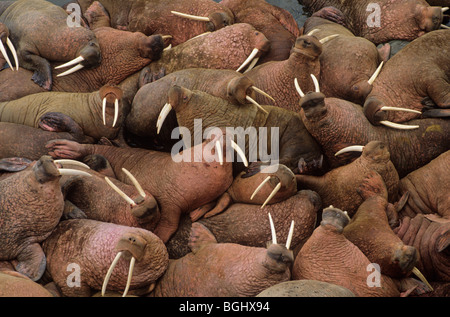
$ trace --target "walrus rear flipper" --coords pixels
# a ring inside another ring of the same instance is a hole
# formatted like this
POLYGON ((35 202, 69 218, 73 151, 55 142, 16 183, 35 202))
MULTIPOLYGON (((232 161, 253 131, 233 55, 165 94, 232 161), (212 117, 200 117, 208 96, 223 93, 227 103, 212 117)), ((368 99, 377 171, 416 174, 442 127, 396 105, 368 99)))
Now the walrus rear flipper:
POLYGON ((421 118, 445 118, 450 117, 450 109, 431 109, 423 112, 421 118))

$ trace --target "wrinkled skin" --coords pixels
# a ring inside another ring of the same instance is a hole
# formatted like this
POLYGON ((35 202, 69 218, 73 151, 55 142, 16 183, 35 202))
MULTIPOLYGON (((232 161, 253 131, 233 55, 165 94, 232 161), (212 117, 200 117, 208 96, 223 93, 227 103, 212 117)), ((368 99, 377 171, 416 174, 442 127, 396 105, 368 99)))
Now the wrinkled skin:
MULTIPOLYGON (((278 203, 265 206, 262 210, 259 205, 236 203, 231 205, 222 213, 206 218, 202 218, 197 221, 209 229, 216 238, 219 243, 235 243, 247 246, 258 247, 266 247, 267 242, 271 240, 269 221, 267 215, 269 211, 272 216, 277 234, 277 238, 282 240, 287 237, 292 219, 296 222, 291 247, 295 254, 312 233, 315 227, 318 213, 322 207, 321 199, 317 193, 309 190, 301 190, 291 197, 278 203)), ((167 244, 167 247, 171 258, 177 259, 185 255, 189 252, 188 243, 192 222, 189 217, 183 217, 180 224, 180 228, 167 244)))
POLYGON ((81 128, 70 117, 66 117, 64 128, 65 129, 53 131, 48 131, 20 124, 4 122, 0 122, 0 133, 2 137, 0 140, 0 158, 21 157, 31 160, 37 160, 48 152, 45 146, 48 141, 55 139, 66 139, 83 143, 92 143, 93 139, 85 136, 81 128))
POLYGON ((264 0, 250 0, 245 1, 237 0, 222 0, 220 4, 230 9, 234 13, 236 23, 248 23, 252 25, 259 31, 266 35, 271 44, 270 50, 257 62, 260 64, 270 61, 275 61, 284 60, 288 58, 292 47, 296 39, 300 34, 298 25, 291 13, 274 5, 268 3, 264 0))
POLYGON ((102 288, 102 284, 108 270, 117 252, 122 251, 123 255, 112 272, 107 288, 111 291, 123 291, 127 282, 131 256, 136 259, 131 281, 130 290, 145 289, 157 280, 166 270, 168 263, 168 256, 166 248, 160 239, 150 231, 91 220, 74 219, 62 221, 42 245, 48 259, 47 272, 49 276, 59 288, 63 296, 78 297, 88 297, 102 288), (70 287, 67 282, 74 268, 69 265, 74 263, 78 264, 80 269, 80 287, 70 287))
POLYGON ((33 281, 27 277, 17 272, 13 271, 0 271, 0 297, 54 297, 51 293, 41 285, 33 281))
MULTIPOLYGON (((61 77, 56 77, 56 75, 62 73, 64 69, 55 70, 54 67, 62 63, 52 63, 53 85, 52 91, 67 92, 94 92, 106 85, 112 86, 117 85, 153 61, 160 57, 163 47, 163 38, 159 35, 153 35, 148 37, 141 33, 136 32, 134 33, 117 30, 110 27, 102 27, 94 30, 102 52, 102 63, 98 67, 91 69, 84 68, 67 76, 61 77)), ((0 101, 7 101, 17 99, 24 96, 45 91, 44 89, 30 82, 31 72, 20 67, 18 72, 6 71, 0 71, 0 101)))
POLYGON ((214 236, 206 227, 199 223, 193 223, 189 244, 192 252, 177 260, 171 260, 166 272, 157 283, 154 290, 150 295, 157 297, 241 297, 250 297, 255 296, 268 287, 290 279, 290 272, 289 267, 292 263, 293 259, 292 251, 286 249, 285 245, 273 244, 267 249, 243 246, 238 244, 230 243, 218 243, 214 236))
POLYGON ((439 30, 424 35, 407 45, 386 63, 364 105, 364 113, 372 124, 377 125, 383 120, 394 122, 405 122, 422 117, 435 117, 450 116, 450 59, 449 55, 450 45, 450 30, 439 30), (381 111, 382 106, 391 106, 420 111, 422 115, 414 113, 399 111, 381 111))
POLYGON ((292 278, 296 280, 306 279, 322 281, 342 286, 354 293, 358 297, 398 297, 400 293, 392 279, 380 273, 380 287, 369 287, 367 282, 370 272, 374 270, 366 269, 371 266, 371 261, 363 254, 361 250, 352 243, 344 236, 342 232, 348 221, 343 212, 338 209, 331 208, 323 213, 323 219, 319 227, 316 228, 311 236, 301 249, 294 261, 292 272, 292 278))
POLYGON ((175 143, 171 138, 172 130, 178 126, 174 110, 170 112, 163 125, 159 134, 157 134, 156 123, 161 111, 168 100, 168 92, 171 86, 176 85, 184 87, 190 90, 199 90, 215 96, 223 98, 237 105, 241 104, 247 106, 251 103, 245 99, 245 95, 255 98, 255 92, 250 88, 253 83, 244 75, 233 70, 200 68, 193 68, 177 71, 169 74, 153 82, 148 78, 148 69, 144 68, 140 74, 140 84, 146 83, 141 86, 134 97, 131 108, 125 122, 127 135, 131 143, 138 143, 140 147, 149 148, 153 148, 158 147, 162 150, 169 151, 175 143))
POLYGON ((386 62, 389 56, 390 48, 388 44, 379 49, 371 42, 364 38, 355 36, 345 27, 339 24, 323 18, 316 12, 313 16, 307 19, 303 27, 304 35, 315 29, 314 36, 321 40, 332 35, 340 35, 323 44, 322 53, 319 58, 320 62, 320 90, 328 97, 334 97, 350 101, 358 104, 363 105, 366 98, 372 89, 372 85, 368 82, 382 61, 386 62))
POLYGON ((393 40, 406 40, 411 41, 418 37, 423 35, 428 32, 439 29, 443 19, 443 15, 440 7, 432 7, 424 0, 407 0, 403 1, 381 0, 376 2, 380 8, 380 27, 370 25, 375 22, 373 16, 375 10, 369 5, 374 2, 370 0, 345 1, 339 0, 305 0, 301 3, 310 11, 315 12, 325 7, 333 6, 343 12, 346 18, 347 27, 357 36, 364 37, 377 45, 383 43, 393 40))
POLYGON ((65 218, 73 218, 72 214, 76 213, 74 219, 81 213, 81 218, 85 218, 105 222, 132 227, 137 227, 152 231, 160 219, 160 210, 154 197, 150 193, 146 192, 146 196, 142 197, 135 186, 123 183, 112 177, 108 177, 110 181, 135 202, 136 206, 132 206, 126 201, 106 183, 104 175, 93 170, 88 170, 67 164, 67 168, 80 169, 92 175, 91 177, 67 176, 62 177, 60 182, 66 203, 65 218))
POLYGON ((46 130, 54 131, 54 126, 61 126, 64 128, 66 117, 72 118, 80 127, 84 134, 98 140, 102 137, 113 139, 116 137, 123 120, 123 114, 121 110, 121 103, 122 91, 115 87, 104 86, 99 91, 91 93, 45 92, 28 96, 12 101, 0 103, 0 121, 21 124, 36 128, 41 127, 46 130), (115 108, 114 103, 116 99, 119 100, 118 120, 114 128, 113 126, 115 108), (103 124, 102 107, 102 100, 106 97, 106 125, 103 124))
POLYGON ((31 1, 19 0, 10 5, 7 9, 0 13, 0 21, 6 25, 10 32, 10 38, 17 50, 20 66, 34 72, 32 78, 35 83, 47 90, 52 90, 52 73, 50 61, 57 62, 67 62, 81 56, 85 59, 80 63, 86 67, 97 67, 101 62, 101 49, 94 33, 84 26, 78 27, 70 27, 67 22, 68 15, 62 8, 49 2, 40 0, 31 1))
POLYGON ((419 259, 418 251, 415 247, 405 245, 393 231, 390 226, 388 216, 388 212, 389 204, 387 200, 387 190, 382 178, 377 172, 371 172, 357 189, 364 201, 343 231, 343 235, 360 249, 368 258, 372 263, 376 263, 380 266, 380 270, 385 275, 395 278, 399 278, 408 276, 416 265, 419 259))
POLYGON ((46 265, 46 257, 40 245, 51 233, 58 223, 62 215, 64 204, 62 193, 59 184, 60 174, 52 159, 44 155, 33 167, 14 174, 0 182, 1 193, 0 198, 0 221, 2 225, 0 231, 1 240, 0 247, 0 260, 15 260, 15 270, 35 281, 39 280, 44 272, 46 265))
POLYGON ((261 106, 266 110, 267 114, 252 104, 244 106, 235 105, 224 99, 199 91, 194 91, 178 86, 172 86, 168 93, 168 100, 176 114, 178 125, 189 130, 191 137, 191 141, 193 145, 197 137, 193 134, 200 128, 195 126, 195 119, 202 119, 202 134, 208 128, 218 127, 223 128, 234 128, 234 133, 239 137, 235 141, 243 150, 245 146, 249 163, 266 160, 271 160, 270 164, 278 163, 286 165, 290 169, 297 169, 300 158, 304 160, 310 172, 322 167, 316 166, 322 155, 321 150, 315 140, 305 130, 299 116, 291 111, 274 106, 261 106), (254 136, 264 138, 259 128, 266 128, 267 140, 264 144, 268 149, 261 148, 254 136), (244 143, 244 132, 239 132, 239 128, 256 133, 244 143), (279 139, 271 139, 278 130, 279 139), (272 151, 277 151, 276 146, 280 155, 276 157, 272 151), (257 152, 255 147, 259 147, 257 152))
POLYGON ((399 186, 399 190, 401 194, 409 192, 409 198, 400 214, 412 218, 417 214, 437 214, 442 217, 448 219, 450 218, 450 198, 448 194, 448 188, 450 188, 450 182, 447 171, 450 169, 450 152, 447 151, 436 158, 426 165, 412 172, 400 180, 399 186))
POLYGON ((288 59, 283 61, 278 61, 268 62, 258 66, 247 72, 246 74, 254 83, 259 88, 263 90, 275 99, 275 103, 265 96, 257 96, 256 101, 262 104, 268 104, 273 105, 296 112, 300 110, 298 104, 299 96, 295 88, 294 81, 296 77, 299 84, 305 93, 314 90, 314 86, 313 81, 310 76, 310 73, 319 78, 320 73, 320 62, 319 57, 322 52, 322 45, 314 36, 299 36, 296 40, 288 59))
POLYGON ((297 185, 295 175, 289 168, 281 164, 270 167, 261 166, 255 171, 244 171, 235 177, 233 182, 227 190, 216 202, 209 205, 203 206, 191 213, 191 218, 194 222, 203 215, 205 218, 210 217, 222 212, 232 203, 239 203, 263 205, 279 183, 281 186, 275 195, 265 204, 274 204, 287 199, 297 193, 297 185), (271 179, 253 196, 254 191, 264 182, 266 178, 271 179), (274 171, 270 170, 274 167, 274 171))
MULTIPOLYGON (((234 17, 232 13, 228 8, 210 0, 199 0, 194 3, 181 0, 172 0, 168 2, 159 0, 135 0, 129 1, 101 0, 100 2, 108 13, 111 19, 111 26, 118 29, 134 32, 141 32, 147 35, 157 34, 170 35, 172 36, 171 42, 173 46, 180 44, 195 36, 208 31, 212 32, 234 23, 234 17), (181 17, 176 16, 171 13, 172 10, 187 14, 211 18, 209 22, 195 21, 181 17)), ((82 12, 85 12, 94 1, 90 0, 77 0, 76 2, 81 5, 82 12)))
POLYGON ((243 63, 251 53, 254 48, 258 48, 259 52, 256 57, 264 55, 270 49, 270 42, 262 32, 258 31, 251 25, 247 23, 236 23, 216 31, 190 40, 163 52, 160 59, 147 66, 149 74, 152 78, 159 78, 175 71, 190 68, 230 69, 237 70, 243 63))
POLYGON ((420 260, 417 267, 429 281, 450 282, 450 268, 449 245, 450 241, 449 237, 450 227, 450 223, 448 219, 437 216, 419 214, 412 218, 407 216, 402 219, 400 225, 393 230, 402 240, 406 244, 416 247, 420 253, 420 260))
MULTIPOLYGON (((56 140, 46 144, 50 155, 54 157, 75 159, 79 159, 91 154, 102 154, 110 163, 112 168, 120 181, 131 184, 120 169, 125 168, 136 177, 141 186, 155 197, 161 210, 161 220, 153 232, 166 243, 177 228, 181 214, 189 212, 214 200, 225 192, 232 182, 232 163, 225 162, 223 166, 219 164, 217 154, 209 149, 203 151, 206 146, 210 147, 210 140, 196 147, 187 149, 174 159, 167 153, 136 148, 121 148, 103 145, 80 144, 63 140, 56 140), (183 155, 189 155, 191 162, 181 160, 183 155), (199 152, 204 154, 201 158, 197 156, 199 152)), ((223 153, 227 152, 225 147, 223 153)))
POLYGON ((311 280, 294 280, 290 281, 284 282, 275 285, 265 290, 255 297, 356 297, 353 293, 344 287, 329 283, 319 281, 311 280))
POLYGON ((364 200, 357 192, 358 188, 372 171, 379 173, 386 184, 389 202, 396 201, 397 197, 399 177, 397 172, 394 166, 390 160, 390 154, 386 145, 382 142, 377 141, 373 141, 366 145, 361 156, 349 164, 335 168, 328 172, 322 176, 298 175, 296 177, 299 188, 307 188, 315 191, 321 196, 324 206, 328 206, 332 205, 347 212, 351 218, 356 212, 361 204, 364 200))
POLYGON ((399 130, 381 126, 372 126, 365 116, 360 106, 338 98, 327 98, 322 94, 310 93, 300 102, 303 108, 300 114, 307 129, 323 148, 324 155, 332 167, 340 166, 354 160, 357 155, 350 153, 346 153, 336 157, 335 153, 348 146, 355 145, 364 145, 373 140, 380 140, 388 146, 391 160, 401 178, 431 161, 442 153, 450 149, 450 122, 443 119, 421 119, 409 123, 419 125, 419 129, 409 130, 399 130))

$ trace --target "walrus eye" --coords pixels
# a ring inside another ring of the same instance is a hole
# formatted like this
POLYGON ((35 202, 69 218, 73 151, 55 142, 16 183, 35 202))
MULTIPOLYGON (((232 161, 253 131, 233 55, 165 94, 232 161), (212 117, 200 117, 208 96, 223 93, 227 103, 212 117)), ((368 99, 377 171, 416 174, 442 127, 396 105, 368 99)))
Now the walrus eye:
POLYGON ((259 32, 255 32, 255 35, 258 36, 259 34, 259 32))

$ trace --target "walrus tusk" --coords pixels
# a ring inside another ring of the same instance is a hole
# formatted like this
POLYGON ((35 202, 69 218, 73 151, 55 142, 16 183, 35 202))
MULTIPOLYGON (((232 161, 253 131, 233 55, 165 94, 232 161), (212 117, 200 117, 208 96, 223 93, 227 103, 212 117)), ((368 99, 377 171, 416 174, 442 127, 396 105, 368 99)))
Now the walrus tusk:
POLYGON ((122 191, 114 184, 112 183, 108 177, 105 177, 105 180, 110 187, 115 191, 125 200, 132 206, 136 206, 136 204, 133 199, 132 199, 122 191))
POLYGON ((104 296, 105 294, 106 288, 112 273, 112 272, 117 264, 117 263, 122 255, 122 252, 118 252, 111 265, 108 270, 106 275, 102 286, 102 290, 101 295, 104 296))
POLYGON ((269 218, 270 226, 272 237, 272 244, 277 244, 276 232, 275 229, 274 225, 270 212, 268 214, 269 218))
POLYGON ((15 61, 16 67, 16 71, 20 70, 19 69, 19 65, 18 56, 15 48, 13 44, 9 38, 7 38, 6 41, 6 43, 9 48, 10 49, 15 61))
POLYGON ((92 175, 86 172, 80 170, 70 169, 60 168, 62 169, 58 169, 60 175, 65 176, 63 175, 70 176, 84 176, 91 177, 92 175))
POLYGON ((67 159, 61 159, 57 160, 54 160, 54 163, 57 163, 62 165, 68 163, 66 164, 70 164, 81 167, 88 169, 90 169, 90 167, 84 163, 83 163, 79 161, 67 159))
POLYGON ((246 96, 246 100, 250 101, 252 103, 262 111, 267 114, 269 113, 262 107, 262 106, 249 96, 246 96))
POLYGON ((251 196, 250 200, 253 200, 254 197, 261 189, 271 178, 273 176, 268 176, 255 190, 251 196))
POLYGON ((263 209, 277 193, 281 188, 281 183, 280 181, 277 185, 266 200, 261 207, 261 209, 263 209))
POLYGON ((411 109, 395 107, 391 107, 383 106, 385 107, 381 107, 380 110, 385 111, 398 111, 409 112, 419 114, 423 114, 420 111, 411 109))
POLYGON ((103 123, 106 127, 106 98, 107 97, 103 98, 102 103, 102 113, 103 119, 103 123))
POLYGON ((116 98, 114 103, 115 107, 114 119, 112 127, 114 128, 117 122, 119 113, 119 100, 117 99, 116 98))
POLYGON ((57 69, 58 69, 72 66, 76 64, 78 64, 83 61, 86 60, 81 56, 78 57, 64 64, 60 65, 54 68, 57 69))
POLYGON ((349 146, 345 148, 344 148, 339 151, 335 153, 335 156, 341 155, 341 154, 354 151, 358 152, 362 152, 364 148, 364 146, 359 145, 355 145, 353 146, 349 146))
POLYGON ((450 27, 443 24, 441 24, 441 28, 450 29, 450 27))
POLYGON ((122 296, 122 297, 126 297, 127 294, 130 286, 131 285, 131 281, 134 268, 135 262, 136 261, 134 257, 132 257, 130 261, 129 271, 128 274, 126 287, 122 296))
POLYGON ((316 75, 311 74, 310 76, 312 77, 314 84, 315 88, 315 92, 319 93, 320 92, 320 88, 319 83, 316 77, 314 76, 316 75))
POLYGON ((330 35, 324 38, 319 40, 320 43, 323 44, 324 44, 334 38, 340 35, 338 34, 332 34, 334 35, 330 35))
POLYGON ((84 66, 80 64, 79 64, 74 67, 68 70, 67 71, 57 75, 57 77, 61 77, 69 75, 76 72, 81 69, 85 67, 84 66))
POLYGON ((293 219, 291 223, 290 229, 286 243, 286 249, 288 249, 289 251, 294 231, 294 226, 295 224, 293 219))
POLYGON ((156 128, 157 126, 157 133, 158 135, 164 122, 167 116, 172 109, 172 106, 168 103, 166 103, 161 111, 157 121, 156 128))
POLYGON ((268 94, 262 90, 254 86, 251 86, 251 89, 255 90, 254 91, 259 93, 275 102, 275 99, 268 94))
POLYGON ((199 21, 208 22, 211 20, 207 17, 204 17, 187 14, 176 11, 171 11, 171 13, 180 17, 188 18, 189 19, 199 21))
POLYGON ((170 44, 165 48, 164 47, 163 51, 167 51, 171 49, 172 48, 172 44, 170 44))
POLYGON ((448 7, 444 7, 440 9, 442 10, 440 11, 444 12, 448 10, 450 8, 448 7))
POLYGON ((161 36, 163 40, 168 39, 174 38, 170 35, 163 35, 161 36))
POLYGON ((217 153, 220 165, 223 165, 223 155, 221 145, 219 141, 216 141, 215 146, 217 153))
POLYGON ((246 168, 247 166, 248 168, 248 162, 244 153, 242 149, 232 140, 231 139, 231 144, 232 148, 236 151, 241 158, 246 168))
POLYGON ((244 72, 245 73, 246 73, 253 69, 259 60, 259 57, 255 57, 257 58, 254 58, 248 67, 244 72))
POLYGON ((315 29, 311 30, 308 34, 307 32, 307 36, 311 36, 320 30, 318 29, 315 29))
POLYGON ((368 81, 369 85, 373 85, 374 82, 378 76, 380 72, 382 67, 383 67, 384 61, 382 61, 374 73, 368 81))
POLYGON ((396 123, 395 123, 388 121, 380 121, 380 124, 385 125, 385 126, 401 130, 405 130, 416 129, 420 127, 417 125, 404 125, 396 123))
POLYGON ((249 62, 255 58, 259 51, 259 49, 255 48, 254 48, 250 55, 248 57, 243 63, 236 71, 238 72, 242 70, 249 62))
POLYGON ((122 171, 126 174, 133 184, 139 193, 142 197, 143 198, 147 197, 146 196, 146 194, 142 187, 137 180, 127 169, 123 168, 122 167, 122 171))
POLYGON ((303 98, 305 95, 301 89, 298 83, 298 81, 296 77, 294 80, 294 84, 297 91, 301 98, 303 98))
POLYGON ((212 32, 209 31, 202 33, 191 38, 188 40, 192 40, 200 37, 211 33, 212 32))
POLYGON ((424 284, 428 286, 431 290, 432 291, 434 290, 432 286, 429 283, 425 277, 420 271, 417 267, 414 267, 412 271, 412 273, 418 277, 424 284))
POLYGON ((0 40, 0 51, 4 57, 7 63, 11 69, 13 72, 14 70, 14 69, 9 58, 5 48, 2 42, 0 40))

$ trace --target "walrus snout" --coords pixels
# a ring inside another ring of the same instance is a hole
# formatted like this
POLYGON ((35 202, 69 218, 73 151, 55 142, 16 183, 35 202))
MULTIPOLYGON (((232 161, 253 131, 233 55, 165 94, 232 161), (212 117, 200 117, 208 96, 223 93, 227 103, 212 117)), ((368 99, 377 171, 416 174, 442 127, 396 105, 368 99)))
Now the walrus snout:
POLYGON ((428 7, 423 7, 423 6, 418 9, 418 13, 416 15, 420 29, 426 32, 430 32, 439 29, 442 23, 443 19, 443 12, 441 7, 432 6, 428 7))
POLYGON ((102 60, 100 47, 97 39, 92 39, 94 40, 89 41, 89 43, 80 50, 79 56, 80 56, 84 59, 80 64, 87 68, 91 68, 99 66, 102 60))
POLYGON ((368 97, 365 102, 363 107, 363 111, 365 115, 372 125, 379 125, 381 121, 386 120, 386 113, 380 110, 383 105, 383 102, 377 98, 375 97, 368 97))
POLYGON ((394 263, 397 262, 399 267, 401 270, 403 274, 405 274, 411 272, 416 265, 419 259, 419 257, 418 252, 416 248, 412 246, 407 246, 403 245, 402 247, 396 250, 394 254, 393 261, 394 263))
POLYGON ((38 182, 42 184, 46 182, 48 182, 59 177, 60 177, 60 172, 59 172, 57 167, 53 160, 50 156, 42 156, 36 163, 33 167, 33 170, 36 178, 38 182))
POLYGON ((213 12, 213 13, 208 16, 208 17, 210 21, 207 23, 206 30, 212 32, 233 24, 234 22, 234 17, 230 15, 225 12, 213 12))
POLYGON ((347 226, 350 221, 350 218, 347 213, 339 209, 332 206, 329 207, 324 209, 323 212, 322 217, 321 226, 331 225, 331 226, 335 227, 338 232, 342 233, 343 229, 347 226))
POLYGON ((152 60, 156 60, 160 59, 162 53, 164 48, 164 40, 162 36, 158 34, 159 35, 152 35, 147 37, 143 37, 141 41, 140 39, 138 46, 140 47, 138 49, 141 57, 146 58, 148 58, 152 60))
POLYGON ((305 35, 297 38, 294 46, 292 50, 294 52, 298 52, 311 58, 316 58, 321 55, 322 51, 322 45, 321 43, 316 37, 312 36, 305 35))
POLYGON ((327 111, 325 103, 325 94, 318 92, 308 92, 300 101, 300 106, 304 112, 306 117, 310 120, 319 119, 325 115, 327 111))

